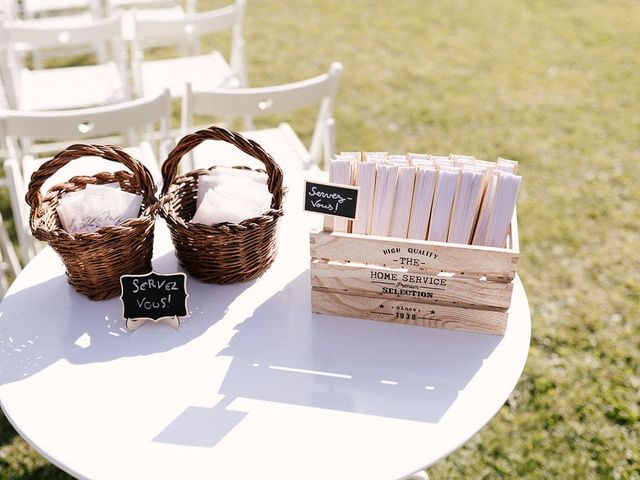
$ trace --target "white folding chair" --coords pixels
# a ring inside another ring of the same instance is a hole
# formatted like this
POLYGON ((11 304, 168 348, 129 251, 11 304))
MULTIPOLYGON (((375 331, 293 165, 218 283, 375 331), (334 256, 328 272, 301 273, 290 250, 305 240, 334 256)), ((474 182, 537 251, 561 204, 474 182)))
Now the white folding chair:
MULTIPOLYGON (((41 10, 29 8, 35 4, 22 2, 24 13, 20 16, 9 16, 5 19, 17 22, 22 26, 38 28, 46 27, 63 29, 81 25, 91 25, 94 19, 103 18, 100 0, 87 0, 80 8, 66 9, 41 10)), ((105 43, 98 43, 92 46, 84 45, 79 45, 72 49, 68 48, 58 48, 42 50, 38 49, 32 49, 27 45, 16 44, 14 48, 20 53, 24 55, 31 53, 32 57, 32 68, 41 69, 46 59, 75 55, 90 54, 95 54, 98 59, 98 63, 105 63, 107 59, 107 49, 105 43)), ((19 10, 16 0, 4 0, 11 12, 18 12, 19 10)), ((40 2, 36 7, 56 6, 56 2, 40 2)), ((63 5, 59 2, 58 6, 63 5)))
MULTIPOLYGON (((187 84, 182 105, 182 128, 185 133, 192 130, 193 114, 227 118, 231 117, 258 116, 287 112, 318 104, 320 105, 310 145, 308 150, 288 123, 282 123, 276 128, 257 130, 246 132, 246 136, 258 142, 284 169, 293 168, 318 168, 324 153, 325 164, 333 155, 335 147, 335 123, 333 119, 333 105, 338 88, 342 70, 341 63, 334 63, 326 74, 298 82, 269 87, 232 89, 218 89, 206 91, 197 91, 187 84)), ((259 165, 256 160, 222 142, 204 142, 193 151, 191 162, 187 161, 184 169, 207 168, 213 164, 225 163, 246 165, 254 167, 259 165)))
POLYGON ((124 46, 121 36, 121 19, 116 16, 111 18, 95 20, 88 24, 63 27, 46 25, 42 26, 27 25, 20 23, 3 23, 1 32, 7 48, 8 65, 4 65, 5 77, 9 77, 12 107, 21 110, 55 110, 77 108, 120 102, 131 98, 126 75, 126 66, 124 46), (23 51, 30 50, 63 49, 86 45, 93 45, 103 42, 110 45, 114 59, 93 65, 78 66, 37 70, 30 70, 23 65, 23 51))
MULTIPOLYGON (((24 193, 32 175, 47 158, 37 158, 38 152, 56 152, 73 143, 115 143, 124 147, 125 151, 145 165, 158 185, 162 182, 158 159, 164 159, 173 145, 170 136, 172 117, 172 106, 170 93, 166 90, 157 97, 139 99, 112 105, 84 109, 50 112, 0 111, 0 130, 11 158, 21 161, 7 165, 14 170, 8 180, 15 193, 12 197, 12 203, 17 202, 13 207, 16 218, 26 218, 24 198, 24 193), (15 169, 22 171, 21 185, 14 184, 19 177, 15 169), (35 144, 39 141, 53 142, 35 144)), ((59 170, 41 187, 45 191, 55 184, 66 181, 76 175, 92 175, 105 171, 113 172, 123 168, 120 164, 93 157, 89 163, 78 160, 70 163, 59 170)), ((25 241, 24 254, 33 255, 33 250, 30 246, 27 224, 24 222, 21 243, 25 241)))
POLYGON ((201 13, 189 13, 178 19, 149 19, 135 13, 135 35, 133 45, 133 75, 136 92, 140 95, 149 95, 168 87, 175 98, 182 93, 184 82, 190 82, 198 89, 241 86, 246 85, 247 79, 242 23, 245 1, 237 0, 233 5, 201 13), (200 38, 204 35, 229 29, 232 29, 232 52, 229 64, 218 50, 202 56, 199 51, 200 38), (168 45, 182 45, 186 39, 191 46, 189 56, 157 60, 145 60, 144 55, 145 49, 149 46, 168 45))

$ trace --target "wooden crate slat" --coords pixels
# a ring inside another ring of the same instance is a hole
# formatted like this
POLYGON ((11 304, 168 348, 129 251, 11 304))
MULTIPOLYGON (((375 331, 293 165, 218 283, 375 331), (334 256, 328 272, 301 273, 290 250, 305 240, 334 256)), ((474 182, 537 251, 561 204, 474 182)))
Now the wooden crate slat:
POLYGON ((518 254, 515 250, 414 240, 320 231, 312 231, 310 235, 311 257, 317 259, 363 263, 392 268, 404 268, 412 272, 432 272, 443 271, 461 274, 478 278, 488 276, 494 281, 511 281, 515 276, 518 258, 518 254))
POLYGON ((490 307, 509 309, 513 287, 512 283, 495 282, 457 276, 447 277, 407 271, 403 269, 393 269, 368 265, 357 265, 332 262, 328 263, 320 260, 312 260, 311 265, 311 285, 339 293, 347 291, 357 294, 422 303, 460 303, 472 308, 483 309, 490 307))
POLYGON ((312 309, 314 313, 348 317, 419 326, 440 328, 500 335, 504 335, 508 313, 485 310, 480 310, 439 305, 431 305, 420 303, 358 296, 351 293, 340 293, 324 291, 312 287, 312 309))

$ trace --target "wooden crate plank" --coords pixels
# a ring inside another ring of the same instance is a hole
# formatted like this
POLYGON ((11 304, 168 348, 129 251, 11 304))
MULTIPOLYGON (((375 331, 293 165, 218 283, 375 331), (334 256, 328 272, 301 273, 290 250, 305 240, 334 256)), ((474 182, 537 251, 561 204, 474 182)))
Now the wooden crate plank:
POLYGON ((448 277, 441 275, 431 275, 423 273, 409 272, 404 269, 395 269, 365 265, 358 265, 312 260, 311 265, 311 285, 339 293, 347 292, 384 298, 405 300, 420 303, 460 303, 472 308, 485 309, 487 306, 505 310, 509 308, 513 287, 512 283, 495 282, 457 276, 448 277))
POLYGON ((364 297, 346 293, 327 292, 312 288, 312 309, 314 313, 348 317, 393 323, 484 333, 498 335, 504 335, 508 314, 504 312, 486 311, 438 305, 429 305, 418 303, 385 299, 364 297))
POLYGON ((437 272, 442 271, 456 273, 477 278, 488 276, 494 281, 510 281, 515 277, 518 255, 514 250, 436 242, 401 239, 352 234, 311 231, 310 236, 311 257, 317 259, 354 262, 394 268, 404 268, 412 272, 437 272))

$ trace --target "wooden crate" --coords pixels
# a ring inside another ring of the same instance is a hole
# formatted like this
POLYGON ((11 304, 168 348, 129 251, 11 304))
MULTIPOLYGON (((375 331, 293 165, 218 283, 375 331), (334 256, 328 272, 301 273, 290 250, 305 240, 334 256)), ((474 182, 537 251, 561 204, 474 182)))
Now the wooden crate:
POLYGON ((312 230, 310 234, 311 260, 312 310, 316 313, 405 324, 503 335, 506 327, 519 253, 516 216, 515 212, 506 248, 495 248, 427 241, 422 241, 312 230))

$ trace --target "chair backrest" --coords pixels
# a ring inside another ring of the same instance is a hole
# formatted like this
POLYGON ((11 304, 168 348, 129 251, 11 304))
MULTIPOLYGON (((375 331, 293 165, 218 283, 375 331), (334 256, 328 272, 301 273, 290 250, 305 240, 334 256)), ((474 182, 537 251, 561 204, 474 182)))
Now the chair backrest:
POLYGON ((181 50, 181 55, 188 54, 194 55, 199 53, 200 38, 204 35, 232 29, 232 43, 231 50, 235 55, 236 49, 244 47, 237 44, 244 42, 242 28, 245 5, 245 0, 237 0, 232 5, 203 12, 189 12, 182 18, 170 18, 162 19, 140 18, 134 14, 135 32, 133 43, 134 57, 138 62, 144 58, 144 50, 149 47, 168 46, 178 46, 181 50))
POLYGON ((145 8, 155 9, 156 8, 169 8, 178 6, 182 3, 178 0, 107 0, 105 1, 107 12, 114 12, 120 9, 145 8))
MULTIPOLYGON (((4 138, 10 155, 18 158, 35 153, 31 148, 24 148, 38 141, 53 141, 67 139, 77 140, 82 139, 94 139, 119 133, 127 135, 126 143, 131 145, 139 143, 136 129, 147 129, 151 125, 159 123, 160 141, 165 144, 169 141, 172 118, 172 107, 170 94, 167 90, 156 97, 139 99, 105 106, 74 110, 33 112, 6 110, 0 112, 0 133, 4 138), (23 148, 18 147, 19 142, 23 148)), ((56 150, 61 147, 56 144, 56 150)))
POLYGON ((65 48, 80 45, 92 44, 96 42, 110 41, 121 38, 121 18, 117 15, 109 18, 97 19, 89 24, 83 24, 62 27, 55 25, 34 26, 31 22, 2 22, 3 38, 10 46, 19 43, 23 48, 32 49, 65 48))
MULTIPOLYGON (((101 0, 90 0, 86 3, 83 2, 58 0, 54 2, 45 2, 39 1, 34 4, 28 0, 22 0, 21 3, 23 14, 23 18, 27 19, 53 17, 63 14, 89 12, 96 18, 101 16, 102 12, 101 0)), ((12 2, 16 4, 16 0, 4 0, 12 2)), ((18 12, 17 4, 13 11, 18 12)))
POLYGON ((167 45, 174 44, 176 39, 184 39, 185 36, 198 38, 204 35, 233 28, 238 20, 239 13, 241 12, 238 3, 210 11, 186 14, 183 18, 175 19, 143 19, 135 17, 135 32, 136 40, 144 45, 145 40, 151 41, 157 46, 159 39, 167 39, 167 45))
MULTIPOLYGON (((36 0, 36 4, 23 0, 21 4, 23 14, 19 14, 20 9, 16 0, 3 0, 13 14, 6 15, 4 20, 15 21, 19 19, 19 25, 26 27, 41 28, 46 26, 63 28, 89 22, 94 19, 103 18, 101 0, 89 0, 85 3, 74 0, 67 1, 59 0, 55 2, 44 2, 36 0)), ((20 45, 20 49, 28 48, 32 53, 32 68, 37 69, 43 68, 44 60, 51 58, 57 58, 65 56, 80 55, 94 52, 98 59, 98 63, 105 63, 108 57, 106 41, 102 41, 91 46, 85 45, 61 48, 51 48, 41 49, 26 45, 20 45)))
POLYGON ((311 165, 318 165, 323 145, 328 144, 325 137, 327 125, 332 125, 333 106, 339 85, 343 65, 336 62, 331 65, 328 73, 302 81, 277 86, 253 88, 225 89, 216 89, 208 91, 192 91, 190 85, 186 85, 182 108, 182 126, 184 131, 189 130, 194 114, 199 114, 220 117, 235 117, 260 116, 293 111, 317 104, 320 106, 309 150, 311 165))

